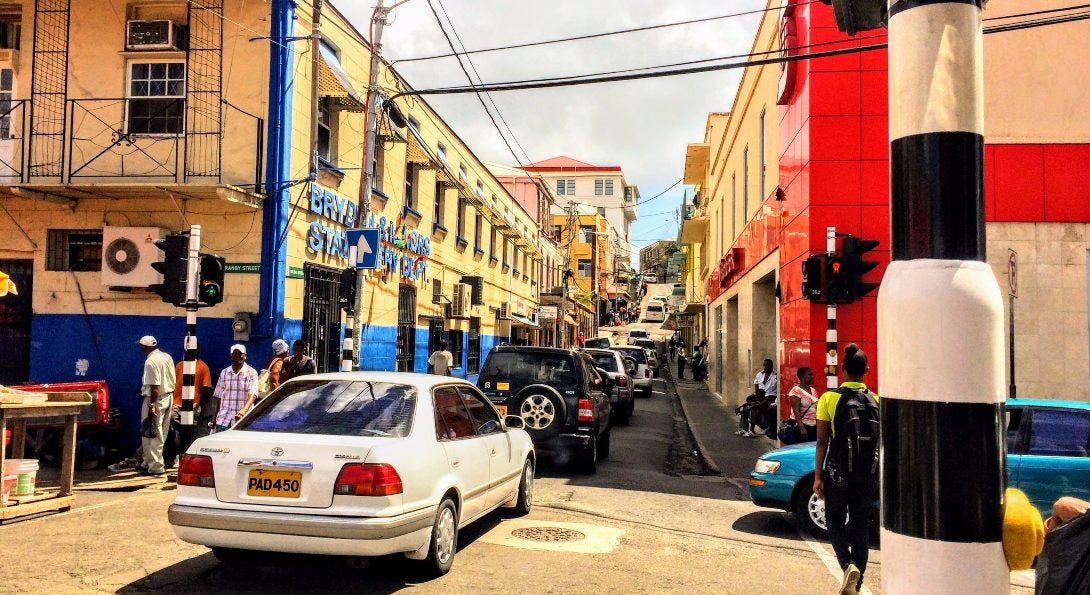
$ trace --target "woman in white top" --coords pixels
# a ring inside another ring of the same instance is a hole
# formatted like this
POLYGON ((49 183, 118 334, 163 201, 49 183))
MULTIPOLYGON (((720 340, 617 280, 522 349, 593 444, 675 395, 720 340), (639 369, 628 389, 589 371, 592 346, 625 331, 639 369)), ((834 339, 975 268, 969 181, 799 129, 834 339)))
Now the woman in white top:
POLYGON ((816 412, 819 396, 815 394, 812 384, 814 380, 814 375, 810 367, 800 367, 797 372, 799 384, 792 388, 788 396, 791 404, 793 416, 797 424, 798 432, 798 442, 814 441, 816 437, 816 412))

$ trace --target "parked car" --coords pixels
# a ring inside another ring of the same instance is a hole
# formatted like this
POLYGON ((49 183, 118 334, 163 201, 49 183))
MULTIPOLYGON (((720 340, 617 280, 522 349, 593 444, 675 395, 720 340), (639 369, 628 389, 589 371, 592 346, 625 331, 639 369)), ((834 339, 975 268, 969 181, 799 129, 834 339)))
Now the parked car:
MULTIPOLYGON (((1045 518, 1050 516, 1053 503, 1062 496, 1073 496, 1090 501, 1090 402, 1019 399, 1009 400, 1006 405, 1007 469, 1008 486, 1022 489, 1045 518)), ((750 476, 750 494, 754 504, 794 512, 801 526, 817 536, 826 536, 824 502, 813 494, 815 444, 807 443, 773 450, 761 456, 750 476)))
POLYGON ((649 334, 646 330, 640 329, 633 329, 628 332, 629 344, 633 344, 632 341, 642 338, 646 339, 650 338, 649 334))
POLYGON ((610 392, 611 418, 616 425, 627 425, 634 411, 635 406, 631 382, 629 374, 635 372, 637 366, 633 360, 629 359, 626 367, 626 358, 616 351, 607 349, 585 349, 584 351, 593 361, 594 365, 601 373, 605 373, 611 381, 613 387, 610 392))
POLYGON ((632 358, 637 363, 637 369, 631 378, 634 390, 646 397, 650 397, 652 392, 652 372, 649 366, 647 353, 644 348, 636 346, 616 346, 611 348, 624 356, 632 358))
POLYGON ((501 506, 525 515, 531 508, 536 454, 520 417, 503 417, 475 386, 461 379, 430 375, 376 372, 349 372, 308 376, 290 380, 271 393, 230 430, 196 440, 179 463, 177 494, 167 516, 177 537, 187 542, 209 546, 219 559, 231 562, 259 559, 250 550, 374 557, 398 552, 425 563, 430 572, 440 576, 450 570, 458 545, 458 530, 501 506))
POLYGON ((631 344, 645 348, 647 350, 648 358, 648 365, 651 370, 653 377, 658 377, 659 373, 658 360, 658 348, 654 340, 647 338, 638 338, 631 342, 631 344))
POLYGON ((610 441, 610 381, 599 376, 590 357, 583 352, 564 349, 523 346, 502 346, 494 349, 488 354, 476 384, 504 415, 509 414, 521 417, 537 450, 554 454, 560 462, 569 461, 584 472, 595 473, 598 461, 609 457, 610 441))
POLYGON ((615 345, 610 337, 596 337, 594 338, 585 339, 583 347, 588 348, 607 349, 615 345))

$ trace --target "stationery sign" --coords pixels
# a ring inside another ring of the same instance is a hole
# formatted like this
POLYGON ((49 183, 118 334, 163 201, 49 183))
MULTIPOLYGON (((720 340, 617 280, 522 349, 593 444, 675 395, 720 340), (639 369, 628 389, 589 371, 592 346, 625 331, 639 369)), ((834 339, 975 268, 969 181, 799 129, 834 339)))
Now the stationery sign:
POLYGON ((355 226, 359 208, 355 202, 315 183, 311 183, 309 199, 307 203, 308 210, 320 219, 311 222, 308 230, 307 247, 311 252, 326 254, 344 259, 349 258, 349 245, 346 229, 355 226))

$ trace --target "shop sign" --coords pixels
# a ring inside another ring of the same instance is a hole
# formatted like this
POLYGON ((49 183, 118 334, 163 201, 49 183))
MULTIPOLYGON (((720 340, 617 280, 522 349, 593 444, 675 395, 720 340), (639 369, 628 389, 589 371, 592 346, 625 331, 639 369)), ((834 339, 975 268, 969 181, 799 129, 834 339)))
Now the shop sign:
POLYGON ((430 239, 417 231, 407 229, 400 215, 394 220, 388 220, 385 215, 378 216, 372 211, 369 218, 367 227, 379 228, 378 267, 374 270, 383 278, 393 274, 406 281, 414 281, 426 279, 428 260, 430 253, 430 239))
POLYGON ((800 74, 800 61, 787 59, 798 55, 798 38, 794 12, 799 0, 790 0, 784 8, 780 31, 780 57, 785 60, 780 63, 780 74, 777 92, 777 105, 789 105, 794 96, 800 74))
POLYGON ((539 320, 556 320, 558 317, 558 310, 557 306, 550 306, 544 305, 537 308, 537 316, 539 320))
POLYGON ((357 204, 315 183, 310 184, 310 195, 307 205, 309 211, 321 219, 311 222, 308 233, 307 246, 310 251, 316 253, 323 253, 343 259, 347 259, 349 255, 346 228, 355 227, 358 210, 357 204))
POLYGON ((236 274, 259 274, 261 271, 261 263, 233 263, 229 262, 225 264, 224 271, 225 273, 236 274))
POLYGON ((695 318, 695 314, 677 314, 677 326, 683 328, 690 328, 694 327, 695 318))
POLYGON ((293 266, 289 268, 287 277, 290 278, 302 279, 306 277, 305 276, 303 267, 297 267, 293 266))

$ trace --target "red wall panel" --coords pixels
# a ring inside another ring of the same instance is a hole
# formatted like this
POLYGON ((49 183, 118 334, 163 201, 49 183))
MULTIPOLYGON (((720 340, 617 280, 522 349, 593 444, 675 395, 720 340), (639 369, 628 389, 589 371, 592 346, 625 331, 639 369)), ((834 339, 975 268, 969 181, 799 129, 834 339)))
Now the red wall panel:
POLYGON ((1090 145, 1045 145, 1043 149, 1044 171, 1045 215, 1047 221, 1080 222, 1090 222, 1090 145))
POLYGON ((995 171, 996 218, 1000 221, 1043 221, 1045 212, 1044 198, 1043 149, 1041 145, 997 145, 994 150, 995 171))
POLYGON ((860 165, 858 161, 812 161, 810 165, 810 204, 814 206, 823 205, 857 205, 860 201, 860 165))

